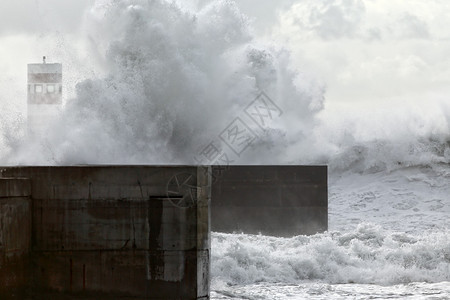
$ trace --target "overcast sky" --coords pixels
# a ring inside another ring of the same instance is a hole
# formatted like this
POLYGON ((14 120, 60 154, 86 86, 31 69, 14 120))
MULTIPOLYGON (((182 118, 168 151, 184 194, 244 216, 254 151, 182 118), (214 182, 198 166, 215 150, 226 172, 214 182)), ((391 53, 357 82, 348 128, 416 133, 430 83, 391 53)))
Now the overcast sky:
MULTIPOLYGON (((435 98, 446 98, 450 91, 450 1, 444 0, 298 0, 240 0, 236 3, 252 21, 256 34, 270 42, 287 47, 292 53, 297 68, 311 74, 327 86, 327 103, 362 103, 392 101, 429 101, 435 98)), ((1 0, 0 5, 0 87, 3 95, 0 101, 0 108, 5 109, 5 102, 25 97, 26 64, 30 62, 40 62, 42 55, 47 55, 50 62, 58 61, 65 63, 65 78, 66 90, 70 96, 77 81, 98 71, 89 62, 89 52, 85 46, 87 33, 83 29, 83 16, 95 0, 1 0)), ((208 0, 178 0, 187 7, 194 8, 204 5, 208 0)), ((23 109, 25 101, 17 101, 12 109, 23 109)))

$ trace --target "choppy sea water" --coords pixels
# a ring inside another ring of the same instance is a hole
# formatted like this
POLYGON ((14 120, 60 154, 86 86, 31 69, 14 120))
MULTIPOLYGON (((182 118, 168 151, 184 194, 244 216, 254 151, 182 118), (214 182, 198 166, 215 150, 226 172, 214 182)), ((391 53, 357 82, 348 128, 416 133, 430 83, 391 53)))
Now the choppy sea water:
POLYGON ((332 174, 330 179, 329 218, 330 227, 328 232, 314 235, 283 238, 259 235, 212 233, 212 299, 450 299, 450 171, 447 165, 432 167, 415 167, 389 172, 366 174, 332 174))
POLYGON ((322 300, 329 299, 435 299, 450 299, 450 282, 430 283, 414 283, 385 286, 365 284, 330 284, 309 282, 295 285, 291 285, 280 283, 264 283, 233 287, 222 290, 216 290, 211 293, 212 299, 311 299, 322 300))

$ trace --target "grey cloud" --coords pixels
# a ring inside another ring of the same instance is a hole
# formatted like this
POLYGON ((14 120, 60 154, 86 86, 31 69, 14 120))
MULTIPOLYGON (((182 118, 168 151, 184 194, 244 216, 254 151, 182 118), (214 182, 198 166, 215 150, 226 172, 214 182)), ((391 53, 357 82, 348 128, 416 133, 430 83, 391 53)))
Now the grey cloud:
POLYGON ((414 38, 425 39, 430 38, 430 33, 427 25, 424 21, 420 20, 417 16, 409 14, 405 14, 399 21, 400 35, 403 38, 414 38))
POLYGON ((427 21, 418 15, 406 5, 404 7, 392 6, 388 6, 381 11, 373 10, 375 4, 369 1, 357 0, 328 0, 324 1, 308 0, 303 0, 293 5, 283 17, 288 17, 293 16, 291 22, 300 29, 301 34, 305 37, 316 37, 326 40, 345 38, 360 39, 370 41, 393 40, 424 39, 428 39, 432 37, 431 30, 427 21))
POLYGON ((47 31, 52 31, 71 32, 77 30, 80 25, 84 11, 93 0, 62 1, 60 0, 36 0, 34 1, 18 0, 12 1, 0 1, 0 35, 11 34, 41 34, 47 31))
POLYGON ((316 34, 323 39, 350 37, 354 35, 357 30, 365 11, 364 3, 360 0, 333 0, 331 1, 322 1, 324 2, 309 1, 304 4, 299 4, 303 13, 296 20, 297 25, 316 34))
POLYGON ((380 24, 376 27, 371 27, 362 32, 361 36, 370 41, 393 40, 427 39, 431 38, 432 34, 430 32, 428 24, 416 16, 408 13, 404 13, 394 17, 387 15, 385 19, 381 20, 380 24))

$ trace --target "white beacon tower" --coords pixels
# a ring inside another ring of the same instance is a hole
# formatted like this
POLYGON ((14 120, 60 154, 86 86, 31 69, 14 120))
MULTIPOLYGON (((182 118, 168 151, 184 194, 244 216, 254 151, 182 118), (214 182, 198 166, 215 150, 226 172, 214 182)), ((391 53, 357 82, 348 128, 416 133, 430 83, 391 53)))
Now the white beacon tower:
POLYGON ((28 116, 28 133, 34 135, 44 135, 51 120, 51 119, 55 117, 61 109, 62 103, 62 64, 58 63, 46 63, 46 58, 44 55, 43 59, 43 63, 28 64, 28 94, 27 98, 28 116))

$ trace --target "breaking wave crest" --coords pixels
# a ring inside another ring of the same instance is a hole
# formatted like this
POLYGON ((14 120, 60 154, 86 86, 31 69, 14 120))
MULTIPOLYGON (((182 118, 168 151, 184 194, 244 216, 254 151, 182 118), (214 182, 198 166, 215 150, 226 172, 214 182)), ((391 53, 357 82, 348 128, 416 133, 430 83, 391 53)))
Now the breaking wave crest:
POLYGON ((303 281, 318 280, 328 283, 365 283, 387 285, 414 282, 438 282, 450 280, 450 248, 449 231, 432 231, 417 235, 387 231, 378 226, 369 224, 360 224, 355 230, 346 232, 330 232, 308 236, 298 236, 290 238, 280 238, 257 235, 213 233, 212 240, 212 264, 213 285, 227 284, 231 285, 264 282, 283 282, 287 284, 297 284, 303 281))
MULTIPOLYGON (((60 117, 45 136, 26 142, 12 150, 6 162, 10 164, 51 164, 110 163, 194 163, 193 159, 201 147, 213 140, 262 90, 275 99, 285 113, 282 121, 264 135, 258 143, 260 149, 269 148, 273 141, 282 137, 288 123, 296 123, 297 133, 311 127, 315 114, 322 108, 323 90, 312 80, 293 69, 289 52, 283 48, 259 42, 252 34, 247 18, 240 13, 235 3, 231 1, 213 1, 197 11, 186 10, 173 1, 157 0, 104 1, 98 0, 86 16, 87 38, 92 41, 92 52, 105 74, 100 78, 91 78, 79 83, 76 88, 76 98, 69 101, 60 117)), ((276 155, 281 155, 283 151, 277 151, 276 155)))
MULTIPOLYGON (((282 47, 262 42, 253 35, 250 22, 233 1, 223 0, 213 1, 196 9, 183 7, 180 2, 164 0, 149 1, 139 0, 121 1, 97 0, 85 16, 86 40, 90 41, 92 57, 96 64, 93 68, 101 69, 103 75, 87 79, 77 84, 75 98, 68 101, 59 117, 44 136, 22 138, 23 126, 20 122, 5 122, 1 124, 0 153, 2 164, 36 164, 55 165, 105 163, 131 164, 197 163, 194 159, 201 149, 216 138, 233 119, 242 115, 245 108, 262 90, 282 109, 282 116, 273 122, 240 157, 233 159, 235 164, 328 164, 331 172, 346 172, 371 173, 413 166, 426 166, 450 163, 450 109, 448 101, 425 101, 420 105, 402 104, 370 107, 353 104, 336 109, 324 107, 325 87, 311 76, 294 67, 289 51, 282 47)), ((227 148, 219 139, 219 147, 227 148)), ((251 128, 258 125, 247 123, 251 128)))

